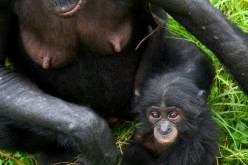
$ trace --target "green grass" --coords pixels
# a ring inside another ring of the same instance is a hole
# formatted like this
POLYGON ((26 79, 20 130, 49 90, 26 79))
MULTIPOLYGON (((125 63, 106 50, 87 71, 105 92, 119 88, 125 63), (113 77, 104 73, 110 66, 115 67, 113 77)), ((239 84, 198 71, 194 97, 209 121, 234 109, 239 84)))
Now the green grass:
MULTIPOLYGON (((215 57, 211 51, 210 51, 198 41, 176 22, 170 18, 168 28, 174 33, 180 34, 187 38, 188 40, 193 42, 201 48, 214 62, 216 69, 216 75, 210 96, 209 97, 209 105, 213 113, 213 117, 219 127, 220 132, 219 139, 219 155, 216 159, 216 163, 219 165, 244 165, 248 164, 248 97, 240 90, 238 86, 228 73, 225 70, 215 57)), ((219 9, 231 20, 246 32, 248 32, 248 0, 211 0, 215 7, 219 9)), ((133 131, 137 124, 133 123, 125 123, 123 124, 119 124, 115 126, 113 133, 116 138, 116 143, 122 154, 124 148, 130 140, 133 131)), ((0 152, 0 165, 15 165, 19 163, 6 157, 11 157, 19 160, 26 165, 33 165, 32 156, 24 153, 15 153, 13 154, 7 153, 7 156, 0 152)))

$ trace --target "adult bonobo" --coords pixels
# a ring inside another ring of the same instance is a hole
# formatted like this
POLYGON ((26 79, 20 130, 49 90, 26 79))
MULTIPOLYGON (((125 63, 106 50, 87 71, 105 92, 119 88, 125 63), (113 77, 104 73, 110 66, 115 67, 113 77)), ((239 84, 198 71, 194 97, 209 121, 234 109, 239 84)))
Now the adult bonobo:
MULTIPOLYGON (((90 0, 2 0, 0 4, 0 114, 0 149, 28 151, 32 153, 41 151, 39 163, 45 165, 63 161, 73 161, 73 157, 79 156, 78 164, 95 165, 111 165, 117 163, 118 153, 108 126, 103 118, 134 118, 135 114, 130 111, 132 102, 135 96, 134 89, 146 96, 146 90, 142 91, 139 85, 145 83, 147 79, 152 79, 154 75, 162 77, 169 73, 180 73, 179 77, 190 79, 193 86, 200 90, 209 90, 213 77, 213 70, 211 65, 201 52, 193 45, 185 41, 180 41, 173 39, 163 39, 164 35, 171 36, 164 28, 152 36, 136 50, 134 50, 144 37, 148 35, 157 24, 153 17, 162 17, 160 8, 149 5, 145 0, 90 0), (7 55, 13 63, 15 70, 11 70, 4 67, 4 62, 7 55)), ((165 9, 168 5, 160 1, 153 1, 165 9)), ((226 66, 232 68, 232 62, 226 66)), ((234 68, 233 73, 240 72, 234 68)), ((197 24, 191 23, 192 28, 197 24)), ((198 38, 206 36, 202 34, 198 38)), ((225 19, 221 17, 218 21, 225 19)), ((212 40, 206 42, 213 43, 212 40)), ((225 51, 221 52, 225 55, 225 51)))

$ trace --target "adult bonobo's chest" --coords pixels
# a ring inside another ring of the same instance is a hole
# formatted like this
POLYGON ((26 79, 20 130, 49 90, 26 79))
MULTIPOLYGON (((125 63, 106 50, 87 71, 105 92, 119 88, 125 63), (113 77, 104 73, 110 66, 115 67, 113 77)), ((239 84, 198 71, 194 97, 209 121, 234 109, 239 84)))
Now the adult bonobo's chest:
POLYGON ((122 111, 130 107, 131 102, 133 98, 135 75, 144 51, 144 44, 139 50, 135 51, 136 42, 129 48, 127 48, 120 53, 108 55, 103 55, 95 53, 91 53, 84 49, 83 45, 81 45, 77 52, 76 57, 70 63, 63 67, 59 68, 51 68, 45 69, 34 61, 20 44, 19 50, 11 50, 10 54, 10 58, 13 62, 18 70, 27 76, 46 92, 71 102, 89 106, 98 111, 110 112, 117 111, 122 111), (18 56, 14 55, 18 54, 18 56))
POLYGON ((133 96, 133 90, 134 78, 144 49, 144 45, 135 52, 135 48, 138 44, 147 34, 147 27, 152 21, 150 13, 140 7, 138 11, 131 1, 123 5, 120 1, 99 1, 99 4, 86 3, 87 7, 81 9, 74 15, 66 19, 55 15, 43 4, 43 1, 29 0, 13 1, 17 8, 13 10, 18 22, 17 37, 18 38, 16 42, 20 49, 18 50, 10 50, 10 57, 14 62, 19 70, 25 74, 45 91, 69 101, 80 104, 89 106, 97 110, 112 111, 116 110, 120 111, 129 106, 133 96), (144 18, 144 14, 147 15, 147 19, 139 19, 139 14, 144 18), (109 3, 114 6, 112 9, 108 5, 109 3))
MULTIPOLYGON (((45 69, 56 68, 61 68, 67 65, 76 58, 78 55, 79 44, 88 49, 93 53, 104 55, 114 54, 122 52, 125 47, 129 44, 133 37, 138 38, 136 33, 142 31, 141 27, 145 29, 147 28, 148 18, 145 22, 139 18, 138 14, 146 13, 147 17, 151 17, 150 14, 141 7, 137 10, 133 3, 129 2, 131 0, 124 0, 128 2, 122 3, 118 1, 100 0, 97 5, 92 2, 85 3, 81 2, 84 7, 77 11, 77 13, 67 18, 59 16, 49 11, 49 4, 44 5, 45 2, 41 0, 24 0, 20 1, 14 1, 14 14, 16 14, 18 19, 18 28, 22 44, 26 51, 32 59, 34 61, 45 69)), ((65 4, 61 3, 62 6, 55 7, 64 10, 64 8, 69 8, 66 10, 73 10, 65 4)))

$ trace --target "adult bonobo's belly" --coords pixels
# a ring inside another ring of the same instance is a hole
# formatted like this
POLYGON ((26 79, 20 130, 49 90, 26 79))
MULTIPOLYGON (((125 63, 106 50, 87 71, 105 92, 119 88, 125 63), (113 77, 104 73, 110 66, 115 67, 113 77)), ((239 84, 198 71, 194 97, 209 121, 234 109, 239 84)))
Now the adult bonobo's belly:
POLYGON ((137 68, 139 64, 139 57, 133 54, 120 54, 116 55, 110 56, 79 57, 78 61, 64 69, 59 70, 60 74, 56 75, 56 83, 60 84, 59 87, 51 81, 52 88, 56 89, 55 94, 67 100, 79 103, 79 104, 86 105, 91 107, 97 111, 112 112, 117 111, 121 111, 127 106, 129 107, 131 101, 133 96, 133 89, 134 79, 137 68))

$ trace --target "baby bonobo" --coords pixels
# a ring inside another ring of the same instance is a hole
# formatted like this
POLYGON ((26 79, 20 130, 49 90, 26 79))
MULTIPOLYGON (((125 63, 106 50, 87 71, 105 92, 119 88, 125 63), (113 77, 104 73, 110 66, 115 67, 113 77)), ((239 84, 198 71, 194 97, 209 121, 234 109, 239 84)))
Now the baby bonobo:
POLYGON ((210 165, 214 164, 216 153, 217 155, 217 130, 215 124, 211 118, 210 111, 206 104, 206 98, 205 91, 199 90, 196 86, 190 79, 182 77, 180 74, 169 74, 162 77, 158 77, 152 80, 148 81, 137 100, 136 109, 140 114, 140 118, 142 122, 141 127, 137 129, 134 135, 134 141, 129 145, 124 153, 122 165, 136 165, 138 164, 147 165, 210 165))

